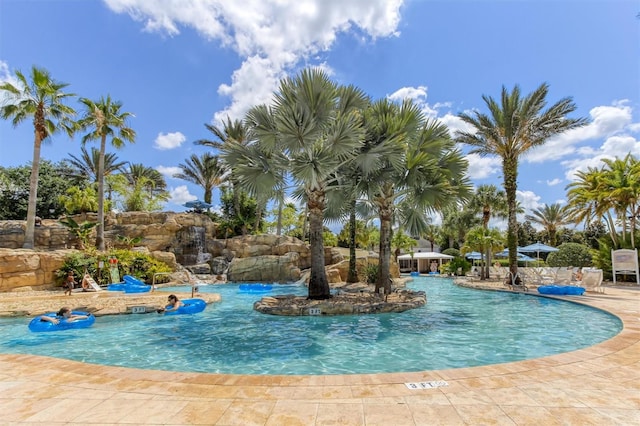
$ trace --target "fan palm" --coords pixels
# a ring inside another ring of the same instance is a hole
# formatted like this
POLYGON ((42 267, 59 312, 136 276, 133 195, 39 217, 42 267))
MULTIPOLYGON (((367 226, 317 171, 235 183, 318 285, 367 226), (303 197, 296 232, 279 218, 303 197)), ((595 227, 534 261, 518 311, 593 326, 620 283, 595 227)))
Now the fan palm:
POLYGON ((399 105, 385 99, 376 102, 365 113, 365 151, 383 153, 385 155, 372 155, 362 182, 362 186, 368 200, 376 209, 380 222, 379 274, 376 289, 384 288, 385 293, 391 292, 391 280, 390 271, 392 224, 396 219, 410 235, 421 235, 426 231, 429 220, 427 214, 438 211, 459 198, 466 199, 470 186, 465 176, 467 164, 449 136, 448 129, 443 124, 429 119, 425 120, 418 107, 408 100, 399 105))
POLYGON ((517 237, 516 198, 519 158, 533 148, 544 145, 550 137, 584 125, 588 122, 583 118, 570 118, 566 116, 576 110, 576 106, 570 98, 563 98, 545 110, 549 88, 547 84, 542 84, 533 92, 525 97, 521 97, 520 88, 516 85, 510 93, 503 85, 500 104, 490 96, 483 95, 483 99, 489 110, 489 115, 477 111, 472 114, 463 113, 458 116, 465 122, 474 127, 474 132, 458 131, 456 141, 472 146, 471 152, 483 156, 494 155, 501 157, 504 183, 508 209, 508 228, 507 239, 509 251, 509 266, 512 276, 517 275, 517 237))
POLYGON ((103 252, 105 248, 104 233, 104 185, 106 144, 108 136, 114 148, 120 148, 127 142, 133 143, 135 139, 135 131, 129 127, 127 121, 133 114, 121 111, 122 103, 113 100, 108 96, 96 102, 86 98, 81 99, 85 109, 82 118, 77 122, 80 129, 89 131, 82 139, 83 144, 93 140, 100 140, 100 152, 97 177, 98 183, 98 220, 96 242, 97 249, 103 252))
POLYGON ((174 178, 182 179, 200 186, 204 189, 204 202, 211 205, 213 189, 223 184, 226 180, 226 168, 219 159, 220 158, 209 153, 205 153, 200 156, 193 154, 190 158, 185 161, 185 164, 179 164, 181 172, 173 175, 174 178))
POLYGON ((75 114, 75 110, 64 103, 65 99, 76 95, 62 92, 69 84, 54 81, 48 71, 34 66, 29 79, 20 71, 16 71, 17 85, 6 82, 0 84, 0 90, 5 96, 4 104, 0 108, 0 117, 6 120, 10 120, 15 127, 27 118, 32 118, 34 129, 34 145, 31 169, 29 197, 28 201, 25 236, 23 248, 34 248, 35 224, 40 154, 42 143, 58 131, 63 130, 71 137, 74 132, 74 126, 72 119, 75 114))
POLYGON ((325 299, 331 297, 324 262, 323 225, 327 187, 339 166, 350 159, 360 145, 362 132, 356 111, 365 105, 366 97, 358 88, 338 86, 330 80, 326 73, 318 69, 305 69, 297 75, 282 80, 271 106, 260 105, 251 109, 247 115, 247 122, 255 139, 247 146, 235 144, 221 148, 226 162, 231 165, 243 188, 253 194, 277 194, 287 186, 287 177, 293 184, 299 197, 304 197, 308 211, 311 258, 311 269, 308 298, 313 299, 325 299))

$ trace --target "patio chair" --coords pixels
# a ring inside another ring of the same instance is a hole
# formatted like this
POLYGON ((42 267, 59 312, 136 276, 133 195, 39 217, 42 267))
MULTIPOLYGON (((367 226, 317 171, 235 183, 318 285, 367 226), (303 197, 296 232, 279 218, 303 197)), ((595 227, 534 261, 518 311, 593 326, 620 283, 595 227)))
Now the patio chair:
POLYGON ((603 273, 602 269, 594 269, 582 268, 583 275, 581 285, 583 287, 588 291, 591 291, 604 294, 604 287, 602 287, 603 277, 603 273))
POLYGON ((523 278, 517 271, 516 274, 512 274, 511 271, 508 271, 505 277, 505 281, 504 282, 511 290, 516 291, 529 291, 524 282, 523 278))
POLYGON ((557 270, 554 279, 554 284, 570 285, 573 275, 573 267, 562 267, 557 270))

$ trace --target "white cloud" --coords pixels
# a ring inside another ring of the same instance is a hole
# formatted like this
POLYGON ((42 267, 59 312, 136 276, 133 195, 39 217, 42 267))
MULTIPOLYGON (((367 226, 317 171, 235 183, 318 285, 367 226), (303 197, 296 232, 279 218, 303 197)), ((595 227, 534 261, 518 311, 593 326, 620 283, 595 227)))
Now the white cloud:
POLYGON ((598 106, 591 109, 590 114, 591 122, 585 126, 571 130, 552 138, 544 145, 529 152, 524 160, 535 163, 557 160, 572 155, 579 154, 580 150, 578 145, 595 139, 600 139, 607 138, 625 132, 632 132, 636 128, 638 123, 632 123, 632 109, 627 104, 627 100, 615 101, 612 106, 598 106))
POLYGON ((159 133, 154 143, 154 148, 161 150, 169 150, 173 149, 178 148, 186 141, 186 137, 182 133, 178 132, 172 133, 159 133))
POLYGON ((546 184, 549 186, 554 186, 560 184, 562 181, 562 179, 557 178, 550 180, 546 180, 546 184))
MULTIPOLYGON (((13 74, 11 74, 8 64, 0 59, 0 84, 9 83, 16 87, 20 89, 23 88, 19 82, 13 74)), ((8 99, 7 96, 8 92, 2 91, 0 94, 0 104, 4 104, 4 102, 8 99)))
POLYGON ((577 171, 585 171, 589 168, 600 168, 603 166, 602 159, 608 159, 621 158, 630 153, 640 158, 640 141, 632 136, 620 135, 622 136, 614 136, 607 138, 601 146, 596 148, 588 147, 583 147, 578 150, 576 158, 564 161, 560 164, 566 169, 565 174, 566 179, 570 181, 575 181, 577 171))
POLYGON ((162 174, 164 176, 168 178, 173 178, 173 175, 183 172, 181 168, 176 166, 164 166, 160 165, 156 167, 156 170, 162 174))
MULTIPOLYGON (((444 116, 437 118, 448 127, 451 137, 456 137, 456 133, 459 131, 462 132, 475 133, 475 128, 471 125, 465 122, 460 118, 458 116, 451 113, 446 113, 444 116)), ((470 111, 466 111, 467 113, 470 111)))
POLYGON ((338 34, 357 28, 359 34, 374 40, 379 37, 395 36, 400 19, 400 9, 404 0, 351 0, 347 2, 338 0, 245 0, 241 2, 224 0, 195 0, 179 2, 170 0, 104 0, 115 13, 127 13, 135 20, 143 22, 145 31, 162 33, 171 36, 179 36, 181 27, 192 27, 206 39, 217 40, 222 45, 232 48, 244 61, 240 69, 235 71, 230 84, 220 86, 219 93, 231 97, 231 106, 215 115, 216 121, 229 115, 232 119, 239 118, 251 106, 264 99, 273 91, 280 76, 292 69, 303 60, 330 49, 338 34))
POLYGON ((418 106, 419 106, 423 114, 428 117, 432 118, 436 117, 438 113, 437 109, 431 106, 426 102, 427 96, 427 86, 419 86, 417 87, 404 87, 397 90, 392 94, 387 96, 389 99, 395 102, 400 102, 406 99, 410 99, 418 106))
POLYGON ((499 172, 501 172, 502 163, 500 158, 491 156, 492 157, 482 157, 476 154, 470 154, 466 156, 469 164, 468 171, 470 179, 481 179, 486 178, 499 172))
POLYGON ((181 205, 189 201, 193 201, 197 199, 197 196, 190 194, 188 189, 186 185, 182 185, 175 188, 171 188, 169 191, 170 195, 170 199, 169 202, 174 204, 181 205))

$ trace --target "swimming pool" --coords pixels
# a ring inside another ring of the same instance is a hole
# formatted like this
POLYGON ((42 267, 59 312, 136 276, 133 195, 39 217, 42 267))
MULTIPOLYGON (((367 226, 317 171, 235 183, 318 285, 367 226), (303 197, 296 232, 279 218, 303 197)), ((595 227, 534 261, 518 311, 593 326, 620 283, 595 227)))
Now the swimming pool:
MULTIPOLYGON (((99 364, 161 370, 241 374, 342 374, 417 371, 485 365, 540 357, 583 348, 611 338, 623 328, 618 318, 593 308, 566 302, 521 294, 474 290, 455 286, 449 278, 417 277, 407 287, 427 291, 428 302, 424 307, 398 314, 327 317, 279 317, 254 312, 251 305, 263 295, 238 293, 238 284, 202 286, 200 292, 221 293, 222 302, 208 306, 204 312, 196 315, 167 317, 154 314, 99 317, 91 329, 49 333, 32 333, 27 329, 28 318, 0 319, 0 352, 45 355, 99 364)), ((292 285, 274 286, 271 294, 306 294, 306 288, 292 285)))

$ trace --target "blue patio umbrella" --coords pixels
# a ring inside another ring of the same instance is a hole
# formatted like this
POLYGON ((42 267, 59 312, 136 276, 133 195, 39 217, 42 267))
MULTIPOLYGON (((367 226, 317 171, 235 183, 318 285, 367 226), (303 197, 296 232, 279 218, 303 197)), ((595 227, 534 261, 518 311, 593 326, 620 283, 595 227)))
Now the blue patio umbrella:
POLYGON ((199 200, 193 200, 195 201, 190 201, 186 202, 183 206, 189 208, 191 208, 197 210, 203 210, 212 207, 212 205, 203 201, 199 200))
MULTIPOLYGON (((505 248, 505 249, 495 255, 497 257, 508 257, 509 253, 509 249, 507 248, 505 248)), ((522 247, 519 247, 518 245, 517 250, 519 256, 522 247)))
POLYGON ((483 258, 482 254, 478 252, 473 251, 466 254, 465 253, 465 258, 471 260, 479 260, 483 258))
POLYGON ((538 242, 533 244, 523 247, 518 251, 525 253, 537 253, 537 258, 539 261, 539 256, 541 252, 546 253, 558 251, 558 249, 554 247, 543 244, 543 243, 538 242))

